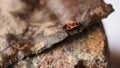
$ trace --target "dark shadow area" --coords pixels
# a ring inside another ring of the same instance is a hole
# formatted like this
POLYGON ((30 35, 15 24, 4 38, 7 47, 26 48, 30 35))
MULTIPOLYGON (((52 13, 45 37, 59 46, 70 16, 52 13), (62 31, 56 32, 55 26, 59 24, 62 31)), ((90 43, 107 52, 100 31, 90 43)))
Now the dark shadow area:
POLYGON ((120 55, 116 54, 112 52, 110 52, 110 68, 120 68, 120 55))
POLYGON ((78 61, 77 65, 75 65, 75 68, 86 68, 85 64, 84 66, 84 62, 85 61, 82 60, 78 61))

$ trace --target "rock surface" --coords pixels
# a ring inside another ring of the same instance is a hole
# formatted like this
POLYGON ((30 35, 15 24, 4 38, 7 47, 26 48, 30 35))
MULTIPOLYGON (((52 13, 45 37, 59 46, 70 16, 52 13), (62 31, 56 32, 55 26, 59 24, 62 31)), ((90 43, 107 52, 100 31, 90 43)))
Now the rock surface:
MULTIPOLYGON (((50 9, 50 7, 42 2, 40 2, 45 0, 0 0, 0 67, 6 67, 11 64, 21 60, 26 57, 28 57, 34 54, 36 54, 36 55, 53 46, 53 45, 62 41, 68 37, 70 37, 69 36, 66 31, 61 27, 63 27, 63 23, 61 21, 59 17, 57 17, 57 14, 50 9)), ((113 10, 111 6, 104 3, 101 5, 108 6, 103 8, 110 11, 103 11, 106 13, 99 17, 109 16, 107 15, 113 10), (109 7, 111 8, 108 8, 109 7)), ((103 44, 105 39, 104 40, 102 36, 99 37, 103 39, 101 40, 97 39, 98 43, 95 45, 99 45, 99 44, 103 45, 102 49, 104 48, 104 45, 103 44)), ((86 40, 86 42, 87 41, 91 40, 84 35, 86 40)), ((88 42, 85 43, 93 45, 93 42, 88 42)), ((102 52, 101 52, 102 50, 100 50, 101 53, 99 54, 98 55, 98 56, 101 55, 102 52)), ((93 55, 94 57, 94 52, 90 51, 93 55)), ((97 28, 100 30, 99 26, 95 28, 97 28)), ((101 36, 103 32, 100 32, 101 36)), ((63 44, 66 45, 71 45, 69 44, 63 44)), ((84 40, 80 42, 84 42, 85 40, 84 40)), ((93 49, 91 46, 89 48, 93 49)), ((75 48, 79 50, 80 50, 79 48, 75 48)), ((83 45, 84 44, 79 44, 79 45, 83 45)), ((77 59, 74 56, 75 60, 77 59)), ((73 53, 75 52, 71 52, 71 54, 73 53)), ((73 32, 72 32, 73 34, 75 33, 73 32)), ((78 50, 77 54, 78 52, 80 53, 78 50)), ((75 64, 77 64, 76 61, 75 64)), ((94 1, 93 4, 95 3, 94 1)), ((96 43, 95 40, 94 42, 96 43)), ((58 60, 61 61, 63 60, 58 60)), ((96 31, 95 33, 97 33, 96 31)), ((97 36, 96 34, 95 36, 97 36)), ((58 45, 60 45, 59 43, 58 45)), ((82 55, 81 53, 80 55, 82 55)), ((78 58, 80 58, 79 56, 78 58)), ((87 60, 86 62, 88 62, 87 60)), ((49 1, 48 2, 49 4, 49 1)), ((81 18, 81 15, 80 16, 81 18)), ((84 49, 84 46, 83 47, 84 49)), ((84 56, 84 53, 83 54, 84 56)), ((47 57, 47 54, 46 55, 47 57)))
POLYGON ((13 68, 107 68, 108 66, 108 55, 106 51, 107 47, 107 43, 103 28, 101 24, 101 22, 100 22, 96 24, 95 24, 92 26, 91 26, 83 31, 83 32, 71 37, 70 37, 59 43, 54 45, 53 47, 45 51, 40 54, 36 55, 34 55, 31 57, 27 57, 27 58, 23 60, 18 62, 18 63, 13 66, 13 68))

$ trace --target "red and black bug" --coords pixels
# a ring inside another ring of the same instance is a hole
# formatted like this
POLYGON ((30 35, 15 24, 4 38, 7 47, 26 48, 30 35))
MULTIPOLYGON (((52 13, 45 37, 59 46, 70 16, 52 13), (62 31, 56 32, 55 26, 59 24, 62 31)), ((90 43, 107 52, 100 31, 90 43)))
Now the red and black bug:
POLYGON ((84 21, 83 23, 83 20, 87 14, 87 13, 89 9, 89 6, 87 9, 83 14, 81 18, 81 21, 79 22, 73 21, 69 22, 63 26, 63 30, 64 28, 67 32, 68 31, 72 30, 78 27, 83 25, 84 21))
POLYGON ((73 22, 70 22, 64 25, 63 28, 68 31, 78 27, 82 25, 81 24, 80 22, 76 22, 72 21, 73 22))

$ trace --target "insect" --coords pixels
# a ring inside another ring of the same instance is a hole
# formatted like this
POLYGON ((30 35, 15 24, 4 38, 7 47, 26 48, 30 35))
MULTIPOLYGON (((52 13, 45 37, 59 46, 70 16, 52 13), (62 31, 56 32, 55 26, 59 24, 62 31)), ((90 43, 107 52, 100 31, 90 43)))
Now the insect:
POLYGON ((87 13, 89 9, 88 7, 87 9, 83 14, 81 18, 81 21, 79 22, 73 21, 69 22, 63 26, 63 30, 64 28, 67 32, 68 31, 72 30, 78 27, 83 25, 84 21, 83 23, 83 20, 87 13))
POLYGON ((68 31, 78 27, 82 25, 81 22, 77 22, 73 21, 71 22, 70 22, 64 25, 63 28, 68 31))

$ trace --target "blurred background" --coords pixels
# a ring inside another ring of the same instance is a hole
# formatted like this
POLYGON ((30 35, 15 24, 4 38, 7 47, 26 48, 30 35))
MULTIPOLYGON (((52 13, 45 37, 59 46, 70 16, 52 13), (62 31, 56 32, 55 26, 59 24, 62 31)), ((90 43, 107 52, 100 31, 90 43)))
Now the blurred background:
POLYGON ((107 35, 108 41, 110 52, 111 57, 112 67, 110 68, 120 68, 120 0, 105 0, 106 3, 111 4, 112 4, 115 11, 111 14, 109 15, 107 19, 103 19, 103 24, 107 35))

